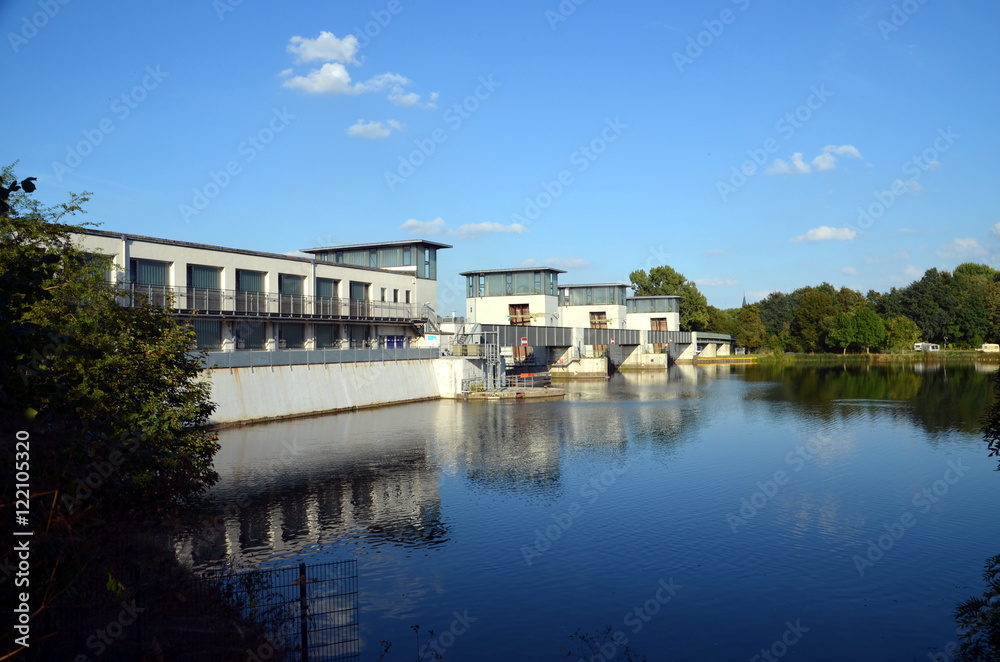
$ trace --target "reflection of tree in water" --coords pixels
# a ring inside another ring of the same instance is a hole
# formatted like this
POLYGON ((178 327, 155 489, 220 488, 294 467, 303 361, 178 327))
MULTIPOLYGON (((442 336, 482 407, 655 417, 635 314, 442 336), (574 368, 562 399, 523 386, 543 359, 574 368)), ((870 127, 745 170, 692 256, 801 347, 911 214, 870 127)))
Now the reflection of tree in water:
POLYGON ((982 419, 993 398, 989 375, 976 370, 973 365, 949 365, 937 364, 918 364, 920 372, 913 365, 889 366, 866 364, 846 364, 834 366, 761 366, 746 372, 747 382, 768 382, 772 387, 748 391, 745 399, 770 401, 777 406, 790 402, 805 406, 809 415, 828 420, 843 415, 843 404, 892 401, 904 403, 910 406, 867 410, 870 416, 904 416, 931 433, 955 430, 974 433, 979 431, 982 419))

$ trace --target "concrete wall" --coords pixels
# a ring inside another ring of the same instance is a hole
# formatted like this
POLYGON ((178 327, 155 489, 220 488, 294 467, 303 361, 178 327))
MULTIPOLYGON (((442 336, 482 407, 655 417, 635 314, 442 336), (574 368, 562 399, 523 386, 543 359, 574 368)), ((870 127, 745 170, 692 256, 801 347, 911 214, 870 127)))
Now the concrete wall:
POLYGON ((212 384, 212 400, 219 405, 212 417, 212 423, 223 425, 324 413, 425 399, 441 398, 436 359, 417 360, 345 363, 257 368, 212 369, 202 373, 212 384))

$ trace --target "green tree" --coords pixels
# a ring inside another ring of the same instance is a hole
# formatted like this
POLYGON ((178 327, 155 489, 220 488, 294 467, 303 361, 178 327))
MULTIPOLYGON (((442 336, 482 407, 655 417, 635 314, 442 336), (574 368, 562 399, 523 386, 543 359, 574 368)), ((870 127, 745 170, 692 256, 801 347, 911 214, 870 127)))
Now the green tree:
POLYGON ((852 316, 853 342, 856 346, 863 348, 867 354, 872 347, 880 347, 884 345, 886 340, 886 328, 882 319, 873 311, 866 306, 858 308, 849 314, 852 316))
MULTIPOLYGON (((209 385, 200 379, 201 359, 190 354, 194 333, 167 310, 140 302, 128 307, 118 304, 123 295, 104 281, 109 259, 86 253, 74 246, 71 234, 83 228, 58 222, 67 214, 79 212, 85 196, 74 196, 69 203, 45 210, 24 196, 11 196, 9 213, 0 217, 0 357, 14 370, 5 370, 0 385, 0 402, 8 424, 55 430, 66 437, 58 448, 51 449, 61 474, 51 488, 73 490, 76 478, 86 473, 89 463, 107 460, 113 452, 121 455, 114 477, 102 487, 102 507, 128 510, 150 503, 163 504, 197 495, 217 479, 211 463, 217 447, 214 434, 205 429, 214 406, 209 400, 209 385)), ((10 167, 4 170, 3 181, 9 179, 10 167)))
POLYGON ((820 288, 807 288, 795 310, 791 326, 791 332, 801 345, 804 351, 813 352, 824 351, 827 347, 827 335, 834 318, 837 312, 833 297, 827 292, 820 288))
POLYGON ((886 346, 890 349, 912 349, 913 345, 920 341, 920 330, 914 322, 905 316, 899 315, 890 319, 887 325, 887 331, 886 346))
POLYGON ((756 306, 750 305, 740 309, 736 316, 736 323, 735 340, 737 345, 746 347, 753 350, 764 346, 767 337, 765 326, 761 319, 760 312, 756 306))
POLYGON ((709 314, 709 318, 706 326, 706 330, 711 332, 735 335, 736 331, 736 315, 738 315, 739 309, 719 309, 710 305, 707 307, 709 314))
POLYGON ((685 331, 708 331, 709 313, 707 300, 700 292, 694 282, 689 280, 669 266, 665 265, 651 268, 648 274, 643 270, 633 271, 628 277, 637 296, 674 295, 682 297, 679 302, 680 328, 685 331))

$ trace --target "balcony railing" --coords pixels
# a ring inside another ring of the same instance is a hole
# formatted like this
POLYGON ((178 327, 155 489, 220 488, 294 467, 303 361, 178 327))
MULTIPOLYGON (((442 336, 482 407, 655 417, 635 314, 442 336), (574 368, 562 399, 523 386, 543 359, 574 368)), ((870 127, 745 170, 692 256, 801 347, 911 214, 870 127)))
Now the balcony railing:
POLYGON ((177 310, 204 314, 246 317, 267 317, 317 319, 365 319, 409 321, 421 319, 418 304, 411 304, 272 293, 250 292, 231 290, 122 283, 117 286, 121 305, 132 306, 145 302, 158 306, 171 307, 177 310))

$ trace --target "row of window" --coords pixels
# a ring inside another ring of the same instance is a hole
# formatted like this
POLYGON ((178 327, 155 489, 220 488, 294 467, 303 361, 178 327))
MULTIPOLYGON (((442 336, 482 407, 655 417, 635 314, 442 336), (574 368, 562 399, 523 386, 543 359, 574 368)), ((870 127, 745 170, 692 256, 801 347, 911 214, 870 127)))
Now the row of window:
MULTIPOLYGON (((130 272, 131 282, 141 285, 160 286, 168 286, 170 263, 140 259, 132 259, 130 263, 130 272)), ((189 264, 187 268, 187 281, 188 287, 213 290, 221 289, 221 280, 222 268, 189 264)), ((235 290, 239 292, 265 293, 266 272, 236 269, 235 290)), ((278 293, 291 296, 305 296, 305 275, 278 274, 278 293)), ((340 280, 327 278, 315 278, 315 296, 323 298, 337 298, 340 280)), ((380 298, 381 302, 411 303, 411 291, 381 287, 380 298)), ((370 283, 349 281, 349 298, 356 301, 366 301, 370 299, 369 293, 370 283)))
POLYGON ((437 249, 429 247, 402 246, 402 247, 367 248, 351 250, 341 250, 316 253, 317 259, 337 263, 375 268, 386 268, 415 267, 416 276, 421 278, 436 279, 437 275, 436 270, 437 261, 436 256, 437 249))
POLYGON ((558 286, 558 277, 556 273, 537 271, 527 271, 523 272, 515 272, 467 275, 467 297, 483 297, 528 294, 556 296, 558 286))
POLYGON ((625 305, 626 297, 626 288, 622 286, 588 286, 586 287, 560 288, 559 302, 563 306, 590 305, 625 305))
MULTIPOLYGON (((371 337, 371 327, 356 325, 347 326, 347 338, 342 337, 342 327, 338 324, 312 324, 312 347, 316 349, 330 349, 344 346, 363 347, 368 343, 371 337)), ((228 322, 236 349, 266 349, 268 340, 267 322, 247 321, 228 322)), ((223 348, 223 321, 196 319, 189 322, 194 329, 198 349, 217 350, 223 348)), ((282 322, 272 324, 278 348, 289 349, 301 349, 306 346, 307 336, 307 327, 305 323, 282 322)), ((405 336, 383 336, 387 347, 402 347, 405 341, 405 336)))

